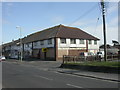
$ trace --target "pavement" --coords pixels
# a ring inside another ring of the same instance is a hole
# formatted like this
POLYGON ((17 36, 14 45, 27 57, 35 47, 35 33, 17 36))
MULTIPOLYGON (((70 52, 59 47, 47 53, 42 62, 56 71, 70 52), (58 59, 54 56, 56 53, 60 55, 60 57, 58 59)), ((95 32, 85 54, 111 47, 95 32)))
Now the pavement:
POLYGON ((63 70, 62 68, 62 70, 58 70, 58 72, 69 74, 71 74, 81 76, 89 77, 98 79, 107 80, 120 82, 119 77, 118 79, 118 74, 104 73, 103 73, 99 72, 101 73, 97 72, 86 71, 78 70, 71 70, 67 69, 69 70, 65 69, 63 70))
POLYGON ((96 72, 86 71, 82 70, 68 69, 63 68, 59 68, 62 63, 61 61, 23 61, 21 62, 17 60, 9 60, 7 61, 12 62, 16 64, 20 64, 28 66, 32 66, 40 69, 43 69, 47 71, 52 71, 66 74, 70 74, 79 76, 83 76, 86 77, 99 79, 113 81, 120 82, 119 78, 119 74, 108 73, 96 72))

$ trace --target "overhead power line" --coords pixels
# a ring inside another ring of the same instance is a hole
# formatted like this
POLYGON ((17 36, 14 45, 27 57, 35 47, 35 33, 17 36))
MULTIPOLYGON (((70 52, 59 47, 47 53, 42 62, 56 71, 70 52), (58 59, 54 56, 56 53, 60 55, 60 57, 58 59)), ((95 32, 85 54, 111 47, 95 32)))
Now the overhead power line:
POLYGON ((97 20, 95 28, 94 35, 95 35, 98 24, 98 22, 100 18, 99 16, 97 19, 97 20))
POLYGON ((94 35, 95 35, 98 24, 98 20, 99 21, 101 17, 101 13, 102 11, 99 5, 99 2, 98 4, 99 8, 98 8, 100 11, 98 15, 97 20, 95 27, 94 35))
POLYGON ((75 24, 74 23, 87 15, 95 9, 96 9, 97 5, 96 3, 93 7, 88 10, 75 20, 71 23, 69 25, 75 24))

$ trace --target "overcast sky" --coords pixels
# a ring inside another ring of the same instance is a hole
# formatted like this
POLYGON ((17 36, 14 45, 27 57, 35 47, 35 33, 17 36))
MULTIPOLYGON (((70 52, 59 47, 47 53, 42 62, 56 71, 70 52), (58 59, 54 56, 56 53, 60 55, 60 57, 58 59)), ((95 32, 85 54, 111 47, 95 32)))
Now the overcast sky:
MULTIPOLYGON (((22 35, 23 37, 35 32, 54 26, 61 24, 68 26, 77 27, 94 36, 98 37, 100 40, 100 44, 104 43, 103 42, 103 37, 102 22, 102 18, 100 2, 2 2, 2 6, 1 4, 0 7, 2 7, 2 39, 3 43, 9 42, 13 39, 15 40, 19 38, 20 35, 19 30, 15 27, 17 26, 21 26, 22 30, 22 35)), ((112 44, 112 40, 118 40, 118 3, 116 2, 107 2, 106 5, 106 17, 107 39, 107 43, 112 44)))

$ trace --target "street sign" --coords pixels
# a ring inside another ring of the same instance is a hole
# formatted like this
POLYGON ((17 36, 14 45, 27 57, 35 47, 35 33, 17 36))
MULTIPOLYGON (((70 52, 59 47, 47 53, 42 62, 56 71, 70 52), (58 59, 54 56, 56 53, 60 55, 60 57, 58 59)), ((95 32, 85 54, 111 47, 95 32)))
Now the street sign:
POLYGON ((47 52, 49 50, 46 48, 42 48, 42 52, 47 52))

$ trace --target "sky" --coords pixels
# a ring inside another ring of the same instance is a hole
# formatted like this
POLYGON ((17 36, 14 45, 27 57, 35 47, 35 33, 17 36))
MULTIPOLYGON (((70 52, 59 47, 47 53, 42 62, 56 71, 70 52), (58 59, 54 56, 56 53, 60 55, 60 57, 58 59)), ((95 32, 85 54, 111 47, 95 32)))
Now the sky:
MULTIPOLYGON (((102 20, 102 16, 100 2, 2 2, 2 6, 1 3, 0 4, 0 8, 2 7, 2 16, 0 17, 0 21, 2 18, 2 25, 2 29, 0 28, 1 33, 2 31, 2 42, 5 43, 15 40, 20 38, 20 32, 19 28, 16 28, 16 26, 20 26, 22 31, 22 37, 24 37, 28 35, 45 29, 51 27, 61 24, 68 26, 80 28, 82 30, 100 39, 100 45, 103 44, 103 37, 102 20)), ((108 44, 112 44, 112 40, 117 40, 118 42, 118 3, 116 2, 107 2, 105 3, 106 7, 106 24, 107 42, 108 44)))

